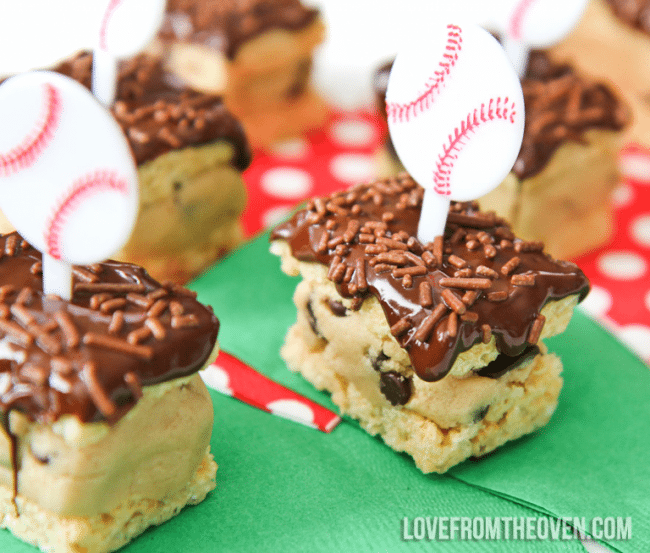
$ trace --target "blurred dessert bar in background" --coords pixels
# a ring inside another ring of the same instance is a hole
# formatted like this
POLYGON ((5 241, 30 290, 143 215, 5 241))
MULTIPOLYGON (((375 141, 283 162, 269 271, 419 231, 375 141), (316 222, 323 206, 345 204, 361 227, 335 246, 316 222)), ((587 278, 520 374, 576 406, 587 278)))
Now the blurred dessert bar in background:
MULTIPOLYGON (((241 242, 243 235, 240 217, 246 205, 246 192, 241 172, 248 167, 251 157, 247 139, 241 126, 219 97, 185 88, 178 89, 170 85, 160 60, 150 55, 142 54, 121 63, 119 72, 117 98, 111 111, 126 134, 138 167, 140 190, 140 212, 130 240, 118 255, 119 259, 143 265, 154 278, 184 283, 212 264, 241 242)), ((55 70, 73 78, 90 88, 91 78, 92 54, 82 53, 58 66, 55 70)))
MULTIPOLYGON (((522 83, 526 110, 526 125, 522 148, 513 169, 500 186, 479 201, 483 210, 493 210, 510 221, 514 230, 522 239, 543 241, 548 252, 557 257, 571 257, 590 250, 607 241, 613 232, 610 195, 618 182, 617 156, 623 141, 621 131, 630 120, 628 109, 608 86, 583 76, 567 64, 555 63, 545 52, 533 51, 522 83)), ((403 170, 389 139, 385 147, 376 154, 381 175, 393 175, 403 170)), ((381 66, 374 77, 379 112, 385 117, 385 93, 391 63, 381 66)))
POLYGON ((555 60, 568 61, 586 73, 606 82, 621 94, 633 111, 633 121, 624 134, 626 139, 650 146, 650 0, 591 0, 580 23, 569 36, 550 50, 550 54, 555 60))
POLYGON ((226 105, 242 122, 249 138, 254 146, 268 146, 278 141, 296 136, 322 125, 327 113, 325 104, 310 86, 313 50, 324 40, 325 28, 317 9, 305 7, 297 0, 169 0, 166 20, 160 35, 160 44, 168 69, 193 88, 215 94, 223 95, 226 105))

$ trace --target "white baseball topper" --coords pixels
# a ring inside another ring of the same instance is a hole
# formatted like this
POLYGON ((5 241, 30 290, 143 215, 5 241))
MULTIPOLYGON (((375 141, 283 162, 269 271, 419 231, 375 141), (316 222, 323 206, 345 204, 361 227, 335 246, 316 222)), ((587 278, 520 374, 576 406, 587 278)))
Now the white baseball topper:
POLYGON ((520 82, 502 48, 490 34, 475 24, 466 22, 440 22, 430 26, 428 32, 416 34, 397 55, 388 82, 386 102, 390 135, 400 160, 411 175, 425 190, 418 232, 419 240, 426 244, 444 232, 450 200, 465 201, 480 197, 496 187, 510 171, 519 153, 524 132, 524 101, 520 82))
POLYGON ((102 261, 117 251, 130 236, 138 210, 137 170, 129 147, 120 127, 111 115, 82 85, 60 74, 49 72, 30 72, 13 77, 0 86, 0 120, 3 124, 0 136, 0 207, 8 219, 24 238, 43 253, 44 291, 70 300, 72 264, 87 264, 102 261))
POLYGON ((490 11, 492 20, 491 25, 502 37, 503 45, 520 78, 524 75, 527 67, 530 49, 535 48, 547 48, 557 43, 573 29, 580 19, 589 0, 502 0, 492 3, 490 11))
POLYGON ((94 51, 93 76, 93 92, 100 102, 107 106, 112 105, 116 94, 117 64, 118 59, 134 55, 144 48, 153 37, 161 25, 165 10, 166 0, 103 0, 98 3, 98 23, 97 41, 94 51))

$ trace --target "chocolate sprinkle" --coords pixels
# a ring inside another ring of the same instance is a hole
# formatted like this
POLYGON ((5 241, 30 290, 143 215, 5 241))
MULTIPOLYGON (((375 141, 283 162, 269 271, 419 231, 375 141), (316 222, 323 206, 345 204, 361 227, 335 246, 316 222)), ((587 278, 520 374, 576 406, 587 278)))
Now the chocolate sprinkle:
MULTIPOLYGON (((314 222, 316 202, 273 230, 271 240, 286 240, 295 257, 302 261, 317 262, 329 267, 330 280, 339 266, 356 268, 360 259, 366 261, 367 290, 362 292, 344 281, 336 282, 338 292, 343 296, 361 300, 371 294, 379 300, 392 333, 408 353, 413 367, 420 378, 429 381, 439 380, 448 373, 458 354, 475 344, 495 337, 497 350, 511 356, 517 355, 525 349, 537 316, 548 301, 576 295, 582 300, 590 287, 582 271, 572 263, 554 260, 541 251, 515 251, 513 247, 502 248, 503 237, 511 234, 514 245, 522 242, 513 236, 506 222, 495 215, 478 212, 477 204, 452 202, 445 235, 426 245, 416 240, 423 191, 407 174, 394 178, 357 186, 352 189, 359 209, 355 217, 364 229, 382 230, 385 239, 411 244, 408 257, 400 250, 374 252, 356 238, 348 245, 349 253, 337 256, 331 249, 318 252, 316 248, 324 232, 331 232, 333 239, 347 231, 350 216, 328 210, 318 214, 320 222, 314 222), (450 255, 461 259, 476 273, 479 266, 489 269, 484 277, 469 279, 479 281, 482 288, 456 288, 460 296, 440 283, 449 283, 458 267, 449 261, 450 255), (498 270, 516 256, 520 259, 516 269, 521 276, 534 275, 534 286, 517 286, 511 282, 512 275, 503 275, 498 270), (403 279, 394 277, 393 270, 422 265, 413 260, 412 255, 419 256, 427 269, 426 274, 411 274, 412 286, 405 286, 403 279), (480 241, 476 230, 484 232, 485 248, 468 251, 464 243, 468 240, 480 241), (423 305, 420 299, 423 282, 431 286, 432 305, 423 305), (460 227, 467 232, 455 245, 449 241, 460 227), (433 267, 424 259, 427 252, 438 259, 433 267), (381 219, 386 210, 396 217, 387 223, 381 219), (404 195, 418 200, 409 204, 401 200, 404 195), (486 247, 494 248, 493 258, 485 253, 486 247), (330 220, 335 222, 330 231, 325 228, 330 220), (383 197, 379 206, 374 198, 379 194, 383 197), (463 318, 469 306, 473 314, 463 318)), ((348 190, 320 200, 324 206, 346 196, 348 190)))

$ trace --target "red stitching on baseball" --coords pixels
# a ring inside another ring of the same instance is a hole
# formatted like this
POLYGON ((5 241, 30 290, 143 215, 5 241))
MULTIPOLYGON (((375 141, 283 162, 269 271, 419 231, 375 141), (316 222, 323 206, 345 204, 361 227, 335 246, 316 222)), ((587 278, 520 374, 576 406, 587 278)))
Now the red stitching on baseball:
POLYGON ((447 196, 451 195, 451 172, 460 152, 465 144, 465 140, 481 126, 491 121, 502 120, 514 123, 516 114, 514 102, 510 103, 508 98, 499 98, 489 100, 488 104, 482 103, 479 109, 475 109, 471 112, 466 117, 448 138, 448 142, 443 148, 443 152, 439 155, 433 177, 435 191, 439 194, 447 196))
POLYGON ((48 254, 57 259, 61 259, 61 237, 65 223, 69 216, 76 208, 82 200, 95 193, 105 190, 114 190, 126 195, 128 194, 128 185, 125 179, 119 176, 116 172, 108 170, 98 170, 81 177, 73 184, 70 192, 61 201, 46 225, 45 240, 48 254))
POLYGON ((509 33, 511 37, 516 40, 521 39, 524 18, 528 10, 535 1, 536 0, 521 0, 516 6, 509 24, 509 33))
POLYGON ((432 105, 434 96, 440 89, 444 83, 445 79, 457 61, 458 55, 462 48, 462 28, 451 24, 447 25, 448 32, 444 55, 442 55, 443 59, 439 64, 439 69, 435 71, 433 76, 428 79, 425 90, 416 99, 409 102, 403 103, 390 102, 386 104, 388 119, 394 121, 409 121, 412 115, 414 117, 421 113, 432 105))
POLYGON ((29 167, 34 164, 40 155, 52 139, 60 118, 61 110, 61 100, 59 91, 50 84, 45 84, 45 99, 43 111, 34 127, 18 146, 14 147, 7 154, 0 154, 0 175, 7 176, 29 167))
POLYGON ((110 19, 122 0, 111 0, 104 14, 101 22, 100 31, 100 38, 99 45, 102 50, 107 50, 107 29, 110 19))

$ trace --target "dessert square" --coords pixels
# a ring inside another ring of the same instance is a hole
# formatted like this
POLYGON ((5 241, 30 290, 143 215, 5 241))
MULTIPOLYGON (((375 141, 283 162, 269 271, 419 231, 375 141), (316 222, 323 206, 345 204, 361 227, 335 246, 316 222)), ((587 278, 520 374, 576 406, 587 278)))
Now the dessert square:
POLYGON ((647 68, 650 64, 650 2, 646 0, 592 0, 588 4, 585 14, 576 29, 560 43, 550 50, 550 55, 557 61, 569 61, 583 71, 608 83, 623 97, 633 113, 632 121, 625 131, 626 140, 639 142, 646 145, 650 144, 650 79, 647 68))
POLYGON ((200 503, 215 486, 216 465, 209 448, 213 419, 211 398, 197 372, 216 355, 216 341, 219 324, 212 311, 197 302, 192 292, 172 283, 160 285, 138 266, 114 261, 74 268, 74 293, 70 302, 42 293, 42 255, 15 233, 0 237, 0 414, 0 526, 44 551, 60 553, 103 553, 117 549, 148 528, 174 516, 186 505, 200 503))
POLYGON ((243 122, 246 132, 254 146, 268 146, 280 140, 293 137, 322 125, 326 115, 326 106, 310 86, 313 50, 323 41, 325 29, 317 9, 305 7, 299 0, 257 0, 242 2, 231 0, 171 0, 168 4, 166 21, 160 34, 168 68, 193 88, 223 95, 227 106, 243 122))
MULTIPOLYGON (((145 266, 154 278, 185 283, 239 244, 243 238, 240 217, 246 205, 246 189, 240 173, 250 165, 251 153, 242 127, 217 96, 194 91, 185 87, 177 88, 163 69, 162 61, 154 56, 142 54, 123 62, 119 70, 116 101, 111 111, 127 136, 137 164, 140 184, 140 212, 131 238, 116 258, 145 266)), ((55 70, 91 88, 92 54, 82 53, 59 65, 55 70)))
POLYGON ((329 391, 340 411, 353 417, 371 434, 379 434, 391 448, 408 453, 423 472, 443 472, 470 456, 479 456, 546 424, 554 411, 562 384, 560 359, 547 351, 542 339, 564 332, 576 304, 586 295, 589 285, 583 273, 572 263, 556 261, 543 252, 543 244, 517 239, 506 221, 495 214, 480 212, 476 203, 451 203, 445 234, 428 244, 421 244, 416 235, 424 191, 406 173, 312 201, 271 233, 271 251, 281 257, 284 273, 303 276, 293 297, 299 313, 281 352, 289 368, 299 372, 317 388, 329 391))

